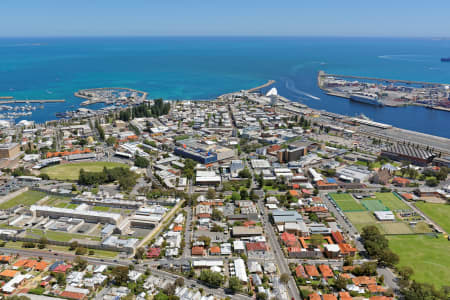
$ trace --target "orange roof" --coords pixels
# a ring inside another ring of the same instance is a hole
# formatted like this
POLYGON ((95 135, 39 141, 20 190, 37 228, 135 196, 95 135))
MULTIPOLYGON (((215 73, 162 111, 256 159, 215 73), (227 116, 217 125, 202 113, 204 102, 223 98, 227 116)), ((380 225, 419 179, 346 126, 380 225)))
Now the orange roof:
POLYGON ((383 287, 375 284, 371 284, 367 286, 368 290, 372 293, 376 293, 379 292, 381 293, 386 291, 387 290, 383 287))
POLYGON ((352 280, 354 284, 359 286, 360 285, 365 285, 376 284, 376 280, 375 277, 363 276, 360 276, 352 278, 352 280))
POLYGON ((343 271, 347 271, 345 272, 350 271, 351 271, 356 267, 352 266, 343 266, 343 271))
POLYGON ((321 300, 321 299, 320 295, 316 293, 313 293, 309 295, 309 300, 321 300))
POLYGON ((353 299, 348 292, 340 292, 338 293, 340 300, 351 300, 353 299))
POLYGON ((291 196, 298 197, 299 195, 298 191, 294 190, 289 190, 289 193, 291 196))
POLYGON ((410 181, 408 179, 400 177, 396 177, 393 179, 393 183, 394 182, 402 184, 408 184, 410 181))
POLYGON ((177 226, 174 226, 173 231, 178 232, 182 231, 183 229, 183 227, 179 225, 175 225, 177 226))
POLYGON ((298 184, 294 184, 291 186, 295 189, 299 189, 300 187, 300 185, 298 184))
POLYGON ((325 278, 334 277, 334 275, 331 269, 328 265, 322 264, 320 266, 319 264, 319 269, 322 274, 323 277, 325 278))
POLYGON ((13 258, 10 256, 1 255, 0 257, 0 261, 3 262, 8 262, 13 258))
POLYGON ((342 253, 345 254, 353 253, 357 251, 357 249, 353 247, 349 244, 345 243, 340 243, 339 246, 341 250, 342 253))
POLYGON ((9 269, 2 271, 0 274, 1 277, 11 277, 11 278, 15 276, 19 271, 15 270, 10 270, 9 269))
POLYGON ((220 254, 221 251, 219 246, 214 246, 209 249, 210 251, 210 253, 219 254, 220 254))
POLYGON ((191 251, 192 255, 204 255, 204 248, 200 246, 195 246, 193 247, 192 247, 191 251))
POLYGON ((39 261, 41 262, 37 262, 35 266, 35 270, 42 271, 46 269, 49 264, 50 263, 48 263, 44 261, 39 261))
POLYGON ((345 278, 346 279, 350 279, 351 278, 350 274, 344 273, 342 273, 338 276, 345 278))
POLYGON ((318 277, 320 275, 317 269, 314 265, 305 265, 305 269, 308 275, 312 277, 318 277))
POLYGON ((17 267, 34 268, 38 261, 34 260, 23 259, 18 261, 12 266, 17 267))
POLYGON ((413 195, 410 193, 402 193, 401 196, 406 199, 408 200, 412 200, 413 199, 413 195))
POLYGON ((62 297, 70 299, 74 299, 79 300, 84 298, 85 296, 84 294, 75 292, 73 292, 65 291, 60 294, 61 298, 62 297))
POLYGON ((333 294, 324 294, 322 295, 323 299, 324 300, 337 300, 337 297, 333 294))
POLYGON ((394 299, 392 297, 380 296, 373 296, 368 299, 370 300, 390 300, 394 299))

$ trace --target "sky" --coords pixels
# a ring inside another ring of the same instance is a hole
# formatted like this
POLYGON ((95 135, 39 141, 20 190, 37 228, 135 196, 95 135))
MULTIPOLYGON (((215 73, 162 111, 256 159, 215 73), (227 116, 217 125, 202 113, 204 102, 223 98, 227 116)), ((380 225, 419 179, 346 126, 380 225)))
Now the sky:
POLYGON ((69 36, 349 36, 428 37, 450 37, 449 0, 378 0, 374 1, 358 0, 269 0, 160 0, 0 0, 0 37, 69 36))

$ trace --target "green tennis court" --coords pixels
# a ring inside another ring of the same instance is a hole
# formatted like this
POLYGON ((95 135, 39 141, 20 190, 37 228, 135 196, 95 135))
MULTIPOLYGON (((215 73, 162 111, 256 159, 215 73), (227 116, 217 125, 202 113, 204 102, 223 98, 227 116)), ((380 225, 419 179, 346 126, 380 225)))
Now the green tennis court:
POLYGON ((372 211, 388 211, 389 209, 385 206, 383 204, 380 200, 362 200, 361 202, 362 204, 367 210, 372 211))

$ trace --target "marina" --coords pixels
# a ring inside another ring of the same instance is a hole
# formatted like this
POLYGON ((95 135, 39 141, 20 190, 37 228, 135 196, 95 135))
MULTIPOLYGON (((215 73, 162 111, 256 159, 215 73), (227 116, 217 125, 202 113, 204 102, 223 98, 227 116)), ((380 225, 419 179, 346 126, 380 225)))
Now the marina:
POLYGON ((36 100, 32 100, 26 99, 24 100, 12 100, 0 101, 0 105, 3 104, 8 104, 25 103, 60 103, 65 102, 65 99, 50 99, 36 100))
POLYGON ((78 91, 74 94, 76 97, 85 99, 87 99, 80 104, 84 106, 99 103, 124 105, 132 103, 136 103, 144 101, 149 93, 129 88, 125 88, 113 87, 109 88, 105 87, 103 88, 84 89, 78 91))

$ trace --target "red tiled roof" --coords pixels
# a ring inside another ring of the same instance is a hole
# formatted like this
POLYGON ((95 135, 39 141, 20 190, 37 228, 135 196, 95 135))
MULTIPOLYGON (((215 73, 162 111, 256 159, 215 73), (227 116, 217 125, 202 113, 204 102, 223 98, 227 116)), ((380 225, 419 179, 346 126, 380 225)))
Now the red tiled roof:
POLYGON ((352 278, 352 280, 354 284, 359 286, 360 285, 365 285, 376 284, 376 280, 375 277, 363 276, 360 276, 352 278))
POLYGON ((321 299, 320 295, 316 293, 313 293, 309 295, 309 300, 321 300, 321 299))
POLYGON ((214 246, 209 249, 210 253, 219 254, 221 253, 220 247, 218 246, 214 246))
POLYGON ((72 267, 71 265, 60 264, 62 265, 59 265, 52 271, 58 273, 63 273, 68 272, 66 271, 72 267))
POLYGON ((340 292, 338 293, 339 295, 340 300, 351 300, 353 299, 348 292, 340 292))
POLYGON ((344 241, 344 237, 342 235, 339 231, 335 231, 331 233, 331 235, 334 241, 339 244, 340 243, 344 241))
POLYGON ((337 297, 333 294, 323 294, 322 296, 323 300, 337 300, 337 297))
POLYGON ((289 190, 289 194, 292 196, 297 197, 299 197, 299 195, 298 191, 294 190, 289 190))
POLYGON ((392 297, 380 296, 373 296, 368 299, 370 300, 390 300, 394 299, 392 297))
POLYGON ((377 292, 381 293, 386 291, 387 290, 383 287, 375 284, 371 284, 367 286, 367 289, 372 293, 377 293, 377 292))
POLYGON ((248 242, 250 243, 246 243, 247 252, 248 251, 267 251, 267 244, 264 242, 248 242))
POLYGON ((311 277, 316 277, 320 276, 320 275, 317 269, 314 265, 305 265, 305 269, 307 274, 311 277))
POLYGON ((193 247, 192 247, 191 251, 192 255, 204 255, 204 248, 200 246, 195 246, 193 247))
POLYGON ((334 275, 331 269, 328 265, 321 264, 320 266, 319 264, 319 269, 322 274, 323 277, 325 278, 334 277, 334 275))
POLYGON ((161 252, 161 249, 159 248, 149 248, 147 253, 147 257, 150 258, 160 257, 159 256, 161 252))
POLYGON ((81 293, 65 291, 60 294, 61 298, 62 297, 70 299, 80 300, 85 298, 85 295, 81 293))
POLYGON ((339 245, 341 252, 341 253, 346 254, 354 253, 358 250, 357 249, 353 247, 349 244, 345 243, 340 243, 337 245, 339 245))
POLYGON ((300 263, 296 268, 295 270, 297 278, 298 277, 305 278, 309 278, 308 277, 303 266, 300 263))

